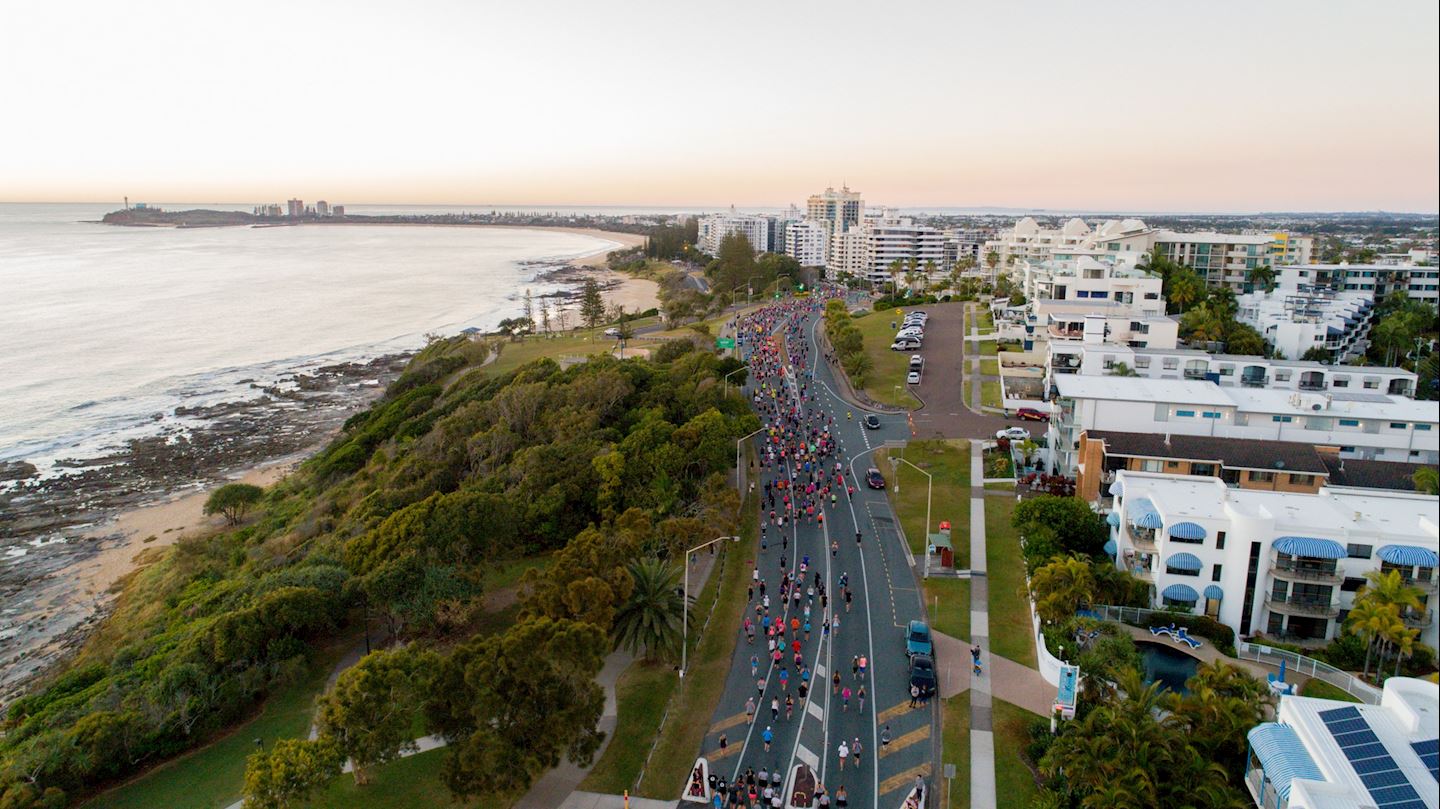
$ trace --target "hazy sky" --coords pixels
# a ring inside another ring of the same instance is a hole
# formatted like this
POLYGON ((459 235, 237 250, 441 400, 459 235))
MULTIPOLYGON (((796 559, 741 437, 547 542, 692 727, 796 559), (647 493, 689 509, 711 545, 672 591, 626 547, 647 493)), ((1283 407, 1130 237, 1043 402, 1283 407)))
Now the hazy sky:
POLYGON ((526 204, 780 205, 845 180, 872 204, 1000 206, 1143 210, 1437 210, 1440 206, 1440 3, 1410 2, 774 2, 483 2, 479 0, 212 2, 48 0, 6 4, 0 23, 0 201, 164 200, 403 202, 526 204))

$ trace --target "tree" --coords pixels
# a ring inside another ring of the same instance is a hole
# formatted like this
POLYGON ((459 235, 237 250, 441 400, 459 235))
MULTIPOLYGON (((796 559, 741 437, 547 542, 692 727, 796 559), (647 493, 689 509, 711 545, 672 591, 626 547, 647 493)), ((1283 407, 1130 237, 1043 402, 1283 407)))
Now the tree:
POLYGON ((534 314, 534 305, 531 291, 528 287, 524 292, 523 301, 523 318, 528 328, 527 330, 533 331, 536 322, 534 314))
POLYGON ((1262 356, 1266 353, 1266 345, 1262 336, 1252 327, 1232 321, 1226 335, 1226 346, 1228 354, 1262 356))
POLYGON ((1204 294, 1204 282, 1193 270, 1187 267, 1181 267, 1169 274, 1168 283, 1165 295, 1170 304, 1174 305, 1181 314, 1186 308, 1200 300, 1204 294))
POLYGON ((616 612, 611 632, 616 646, 637 654, 643 653, 647 660, 678 655, 682 638, 682 624, 685 615, 683 596, 679 591, 678 577, 674 568, 663 560, 651 557, 633 562, 627 569, 634 583, 629 597, 616 612))
POLYGON ((1412 481, 1416 491, 1432 495, 1440 495, 1440 471, 1433 467, 1423 467, 1413 472, 1412 481))
POLYGON ((1181 316, 1181 330, 1186 334, 1186 339, 1207 342, 1221 342, 1226 336, 1226 323, 1222 314, 1210 306, 1208 302, 1203 302, 1181 316))
POLYGON ((1357 601, 1347 617, 1346 624, 1346 631, 1359 637, 1365 641, 1366 651, 1363 674, 1368 677, 1371 655, 1379 641, 1380 631, 1388 626, 1390 617, 1398 614, 1397 608, 1374 601, 1357 601))
POLYGON ((898 258, 891 261, 888 267, 888 271, 891 278, 891 288, 892 292, 898 295, 899 289, 899 280, 904 270, 904 262, 898 258))
POLYGON ((1332 358, 1331 352, 1322 346, 1312 346, 1302 353, 1299 359, 1303 361, 1310 361, 1326 363, 1328 364, 1332 358))
POLYGON ((1000 255, 994 251, 986 253, 985 260, 986 264, 992 272, 992 276, 1000 262, 1000 255))
POLYGON ((1139 373, 1130 367, 1127 363, 1121 362, 1116 362, 1111 367, 1107 375, 1119 377, 1140 377, 1139 373))
POLYGON ((1252 287, 1261 289, 1267 293, 1274 290, 1276 275, 1274 267, 1268 264, 1260 264, 1247 272, 1247 280, 1252 287))
POLYGON ((368 768, 397 758, 402 751, 414 750, 413 718, 419 709, 416 656, 406 648, 394 651, 374 651, 340 674, 333 688, 317 700, 316 725, 322 737, 332 740, 339 751, 351 760, 356 783, 363 784, 368 782, 368 768))
POLYGON ((221 486, 210 495, 202 509, 205 515, 222 514, 229 525, 238 525, 252 506, 260 502, 264 494, 262 487, 243 483, 232 483, 221 486))
POLYGON ((718 290, 727 293, 745 285, 750 276, 755 275, 757 271, 754 247, 745 234, 737 231, 728 234, 722 239, 715 262, 707 270, 718 290))
POLYGON ((548 302, 542 301, 540 309, 541 319, 541 324, 544 331, 549 335, 552 331, 552 323, 550 306, 548 302))
POLYGON ((1058 623, 1074 615, 1078 609, 1092 603, 1095 592, 1095 583, 1088 560, 1076 554, 1058 558, 1038 568, 1031 577, 1031 594, 1034 600, 1036 612, 1042 620, 1051 623, 1058 623))
POLYGON ((278 739, 270 748, 257 751, 248 756, 244 779, 244 804, 252 809, 282 809, 303 802, 318 788, 324 785, 340 772, 344 757, 332 740, 322 738, 314 740, 290 739, 278 739))
POLYGON ((1026 499, 1016 506, 1011 522, 1025 540, 1025 556, 1030 569, 1034 570, 1055 556, 1078 553, 1089 556, 1102 555, 1104 544, 1109 537, 1109 530, 1103 518, 1090 509, 1087 503, 1080 498, 1040 495, 1026 499))
POLYGON ((580 311, 581 318, 587 327, 593 329, 603 322, 605 315, 605 307, 598 282, 592 277, 587 277, 582 288, 580 311))

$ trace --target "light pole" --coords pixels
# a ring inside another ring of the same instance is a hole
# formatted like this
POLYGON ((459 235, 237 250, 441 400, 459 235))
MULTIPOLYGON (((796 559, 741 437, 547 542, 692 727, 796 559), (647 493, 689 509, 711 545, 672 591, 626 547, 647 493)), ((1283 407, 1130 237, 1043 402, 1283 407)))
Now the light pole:
POLYGON ((925 537, 926 559, 924 577, 928 579, 928 569, 931 554, 929 548, 928 535, 931 517, 931 508, 933 492, 933 476, 929 473, 902 457, 897 458, 891 457, 892 463, 896 468, 895 476, 896 482, 896 494, 899 490, 898 473, 898 463, 905 463, 927 477, 927 505, 925 529, 925 537))
POLYGON ((724 540, 741 541, 741 536, 722 536, 696 546, 686 551, 683 575, 682 640, 682 664, 679 671, 679 678, 684 678, 688 663, 688 575, 691 554, 724 540))
POLYGON ((724 375, 725 389, 725 394, 728 398, 728 378, 732 375, 748 368, 748 364, 739 367, 724 375))
POLYGON ((750 282, 757 278, 761 278, 764 276, 758 275, 751 275, 747 280, 747 303, 751 302, 753 295, 753 288, 750 282))

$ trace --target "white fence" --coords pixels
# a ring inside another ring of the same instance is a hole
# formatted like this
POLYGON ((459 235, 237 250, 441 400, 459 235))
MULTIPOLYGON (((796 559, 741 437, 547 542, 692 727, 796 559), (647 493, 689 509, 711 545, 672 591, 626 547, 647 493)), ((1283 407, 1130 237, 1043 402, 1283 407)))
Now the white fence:
POLYGON ((1237 658, 1278 667, 1283 660, 1288 671, 1321 680, 1341 689, 1367 704, 1379 704, 1381 697, 1381 691, 1357 678, 1326 663, 1286 650, 1278 649, 1260 644, 1241 641, 1237 643, 1237 658))

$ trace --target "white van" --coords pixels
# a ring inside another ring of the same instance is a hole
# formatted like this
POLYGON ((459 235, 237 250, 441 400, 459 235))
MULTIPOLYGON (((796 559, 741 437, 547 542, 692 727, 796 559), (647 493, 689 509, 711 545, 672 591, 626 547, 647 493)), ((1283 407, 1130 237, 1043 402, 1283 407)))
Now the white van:
POLYGON ((921 349, 921 341, 912 337, 897 337, 895 341, 891 344, 890 349, 896 351, 912 351, 921 349))

